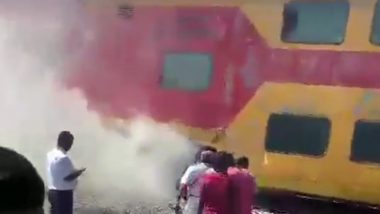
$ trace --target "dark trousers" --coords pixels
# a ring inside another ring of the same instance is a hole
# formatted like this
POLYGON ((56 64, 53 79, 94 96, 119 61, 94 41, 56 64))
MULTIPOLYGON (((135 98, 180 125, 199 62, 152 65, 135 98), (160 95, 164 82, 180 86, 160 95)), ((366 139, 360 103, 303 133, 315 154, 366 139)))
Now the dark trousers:
POLYGON ((73 214, 73 191, 71 190, 64 191, 60 190, 49 190, 48 194, 48 198, 49 202, 51 205, 50 210, 50 214, 73 214))

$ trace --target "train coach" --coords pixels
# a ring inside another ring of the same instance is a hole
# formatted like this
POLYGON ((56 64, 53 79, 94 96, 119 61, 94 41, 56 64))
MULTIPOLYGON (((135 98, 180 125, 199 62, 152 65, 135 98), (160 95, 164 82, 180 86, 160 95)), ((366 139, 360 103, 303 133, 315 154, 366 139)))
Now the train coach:
MULTIPOLYGON (((257 176, 260 188, 380 205, 380 3, 376 0, 167 0, 105 1, 91 0, 82 2, 82 10, 88 26, 92 26, 93 36, 86 37, 86 47, 77 63, 71 66, 75 70, 67 79, 68 86, 80 88, 89 101, 89 106, 105 116, 128 119, 139 114, 148 115, 159 122, 174 122, 192 138, 208 142, 218 134, 217 128, 226 127, 226 136, 216 147, 249 156, 252 163, 251 170, 257 176)), ((73 32, 69 45, 79 44, 73 32)))

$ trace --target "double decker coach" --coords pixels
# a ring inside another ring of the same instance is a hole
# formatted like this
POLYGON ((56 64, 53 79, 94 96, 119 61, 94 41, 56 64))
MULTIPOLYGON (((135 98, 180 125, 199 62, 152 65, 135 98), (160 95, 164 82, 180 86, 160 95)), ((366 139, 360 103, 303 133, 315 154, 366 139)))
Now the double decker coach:
MULTIPOLYGON (((380 205, 380 92, 380 3, 376 0, 172 0, 101 1, 83 1, 82 11, 85 15, 87 23, 92 26, 93 36, 87 41, 87 45, 67 81, 68 85, 80 88, 89 102, 89 106, 105 116, 127 119, 143 113, 160 122, 175 122, 193 138, 207 142, 214 138, 218 127, 226 127, 227 137, 215 146, 238 154, 249 156, 252 163, 251 170, 257 176, 260 188, 380 205)), ((74 43, 75 32, 70 41, 74 43)))

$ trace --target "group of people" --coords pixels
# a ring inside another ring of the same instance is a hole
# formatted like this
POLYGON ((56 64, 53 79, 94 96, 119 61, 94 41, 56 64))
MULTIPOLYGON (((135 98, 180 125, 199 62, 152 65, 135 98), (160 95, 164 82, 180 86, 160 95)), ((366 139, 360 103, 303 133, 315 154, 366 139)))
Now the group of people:
POLYGON ((227 152, 219 151, 212 147, 203 147, 196 157, 195 163, 189 166, 184 173, 180 180, 180 195, 179 200, 185 201, 182 212, 184 214, 248 214, 252 213, 252 208, 254 204, 254 196, 256 193, 256 185, 254 176, 248 171, 249 165, 249 159, 243 156, 235 160, 232 154, 227 152))
MULTIPOLYGON (((185 201, 185 205, 183 211, 184 214, 250 214, 253 204, 253 197, 255 194, 255 182, 254 177, 248 172, 249 162, 247 157, 241 157, 235 160, 232 154, 225 152, 217 152, 213 147, 204 147, 199 153, 196 158, 196 162, 187 168, 180 181, 180 199, 185 201)), ((45 184, 35 168, 24 156, 12 150, 6 148, 0 147, 0 213, 15 214, 44 214, 43 207, 45 197, 45 184)), ((76 169, 67 153, 72 147, 74 140, 74 136, 68 131, 62 131, 58 137, 56 148, 48 152, 46 165, 47 175, 48 199, 51 205, 50 214, 73 214, 73 191, 77 184, 77 179, 86 169, 76 169)))

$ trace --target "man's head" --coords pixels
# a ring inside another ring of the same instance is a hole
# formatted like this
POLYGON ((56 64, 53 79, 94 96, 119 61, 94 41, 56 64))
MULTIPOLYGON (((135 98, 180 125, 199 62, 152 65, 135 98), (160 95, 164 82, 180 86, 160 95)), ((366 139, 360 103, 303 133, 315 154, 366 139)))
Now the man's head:
POLYGON ((228 167, 232 167, 235 166, 235 161, 234 157, 232 153, 228 153, 228 151, 225 155, 227 160, 227 163, 228 167))
POLYGON ((217 149, 211 146, 204 146, 202 147, 201 147, 195 156, 195 162, 200 162, 201 160, 201 156, 202 152, 208 151, 211 152, 217 152, 217 149))
POLYGON ((243 156, 243 157, 238 158, 236 162, 237 167, 245 169, 248 169, 249 167, 249 159, 247 157, 243 156))
POLYGON ((203 163, 210 165, 212 164, 212 155, 215 153, 211 151, 202 151, 200 157, 200 161, 203 163))
POLYGON ((74 137, 69 131, 63 131, 59 134, 57 142, 57 146, 65 151, 69 151, 73 145, 74 137))
POLYGON ((217 149, 215 147, 209 146, 204 146, 202 149, 202 151, 208 151, 213 152, 217 152, 217 149))
POLYGON ((213 153, 212 158, 212 166, 216 172, 218 172, 225 173, 227 170, 229 166, 228 165, 228 156, 226 152, 216 152, 218 153, 213 153))
POLYGON ((38 173, 31 163, 23 156, 12 150, 6 148, 0 147, 0 213, 15 214, 39 214, 43 213, 43 206, 45 193, 44 184, 38 173))
POLYGON ((225 151, 221 151, 220 153, 222 154, 224 158, 226 163, 225 163, 227 167, 230 167, 235 166, 235 160, 233 154, 225 151))

